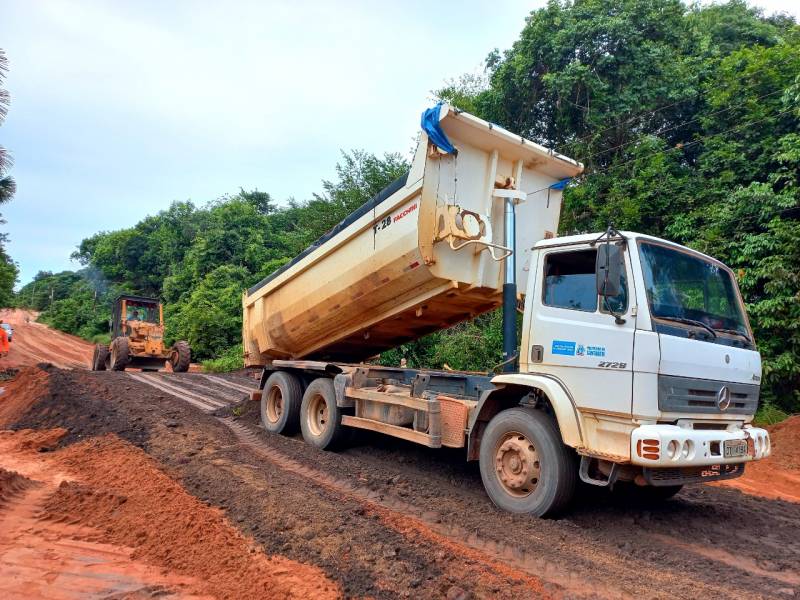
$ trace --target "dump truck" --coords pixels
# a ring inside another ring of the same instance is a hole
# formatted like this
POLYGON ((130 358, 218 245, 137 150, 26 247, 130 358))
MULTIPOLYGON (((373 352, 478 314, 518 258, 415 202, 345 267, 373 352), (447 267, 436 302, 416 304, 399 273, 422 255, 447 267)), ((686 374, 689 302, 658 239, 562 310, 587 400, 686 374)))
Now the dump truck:
POLYGON ((165 369, 168 362, 173 372, 184 372, 189 369, 191 358, 191 349, 187 341, 178 341, 169 348, 164 345, 164 332, 163 305, 157 298, 131 295, 120 295, 115 300, 112 307, 112 316, 110 324, 111 345, 96 344, 92 361, 92 370, 99 371, 111 370, 122 371, 129 367, 150 371, 165 369))
POLYGON ((689 248, 648 235, 617 230, 557 237, 564 185, 584 171, 580 163, 456 108, 440 105, 424 113, 418 145, 408 173, 375 196, 292 261, 246 291, 243 297, 243 347, 246 366, 262 368, 258 397, 265 429, 288 435, 300 430, 306 442, 320 449, 340 448, 355 429, 369 430, 432 448, 463 448, 466 460, 478 460, 485 491, 498 508, 545 517, 566 509, 579 481, 659 501, 674 495, 685 484, 741 477, 747 463, 770 455, 769 433, 751 424, 759 399, 761 363, 734 273, 720 261, 689 248), (381 352, 501 307, 503 311, 503 360, 498 373, 472 373, 380 365, 376 358, 381 352), (517 312, 523 312, 519 344, 517 312))

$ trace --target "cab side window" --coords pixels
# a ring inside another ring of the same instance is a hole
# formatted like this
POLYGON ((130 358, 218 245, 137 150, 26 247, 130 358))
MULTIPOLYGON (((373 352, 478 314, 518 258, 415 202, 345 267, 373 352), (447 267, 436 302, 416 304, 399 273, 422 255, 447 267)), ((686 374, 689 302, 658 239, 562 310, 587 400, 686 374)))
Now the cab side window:
POLYGON ((547 255, 545 266, 544 304, 555 307, 591 312, 595 312, 598 307, 598 299, 595 280, 595 272, 596 250, 582 250, 578 251, 551 253, 547 255))
POLYGON ((627 281, 623 272, 622 288, 618 296, 601 299, 597 294, 595 275, 597 253, 595 249, 555 252, 546 255, 544 290, 544 305, 588 312, 596 312, 599 306, 600 312, 624 313, 627 309, 627 281))

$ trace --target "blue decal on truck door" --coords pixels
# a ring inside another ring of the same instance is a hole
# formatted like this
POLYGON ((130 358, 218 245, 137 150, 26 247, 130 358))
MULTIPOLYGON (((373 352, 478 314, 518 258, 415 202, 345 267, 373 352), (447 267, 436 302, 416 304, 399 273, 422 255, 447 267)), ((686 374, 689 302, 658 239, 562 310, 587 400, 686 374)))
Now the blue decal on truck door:
POLYGON ((576 342, 572 341, 553 340, 551 350, 551 354, 557 355, 574 356, 576 349, 576 342))

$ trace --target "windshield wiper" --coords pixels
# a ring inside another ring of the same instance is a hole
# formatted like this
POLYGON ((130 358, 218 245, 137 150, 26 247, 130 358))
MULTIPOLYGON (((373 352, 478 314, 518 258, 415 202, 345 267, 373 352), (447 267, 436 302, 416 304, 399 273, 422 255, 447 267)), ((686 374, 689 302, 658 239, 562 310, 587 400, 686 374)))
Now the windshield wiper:
POLYGON ((752 341, 750 337, 740 331, 731 329, 721 328, 714 328, 715 331, 738 336, 744 339, 749 343, 752 344, 752 341))
POLYGON ((701 321, 682 317, 664 316, 658 316, 657 318, 693 325, 700 327, 704 329, 711 334, 712 338, 717 338, 717 334, 716 331, 706 324, 701 321))

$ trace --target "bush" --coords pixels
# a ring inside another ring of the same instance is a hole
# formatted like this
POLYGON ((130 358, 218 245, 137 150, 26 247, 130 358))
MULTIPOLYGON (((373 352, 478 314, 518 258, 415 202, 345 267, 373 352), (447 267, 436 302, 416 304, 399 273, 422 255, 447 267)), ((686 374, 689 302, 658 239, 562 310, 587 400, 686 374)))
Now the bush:
POLYGON ((774 425, 788 418, 790 415, 772 403, 770 402, 764 402, 759 408, 754 418, 754 424, 761 426, 767 426, 774 425))
POLYGON ((228 372, 238 370, 244 368, 243 355, 243 348, 241 343, 237 345, 229 348, 215 358, 200 361, 204 371, 209 372, 228 372))

